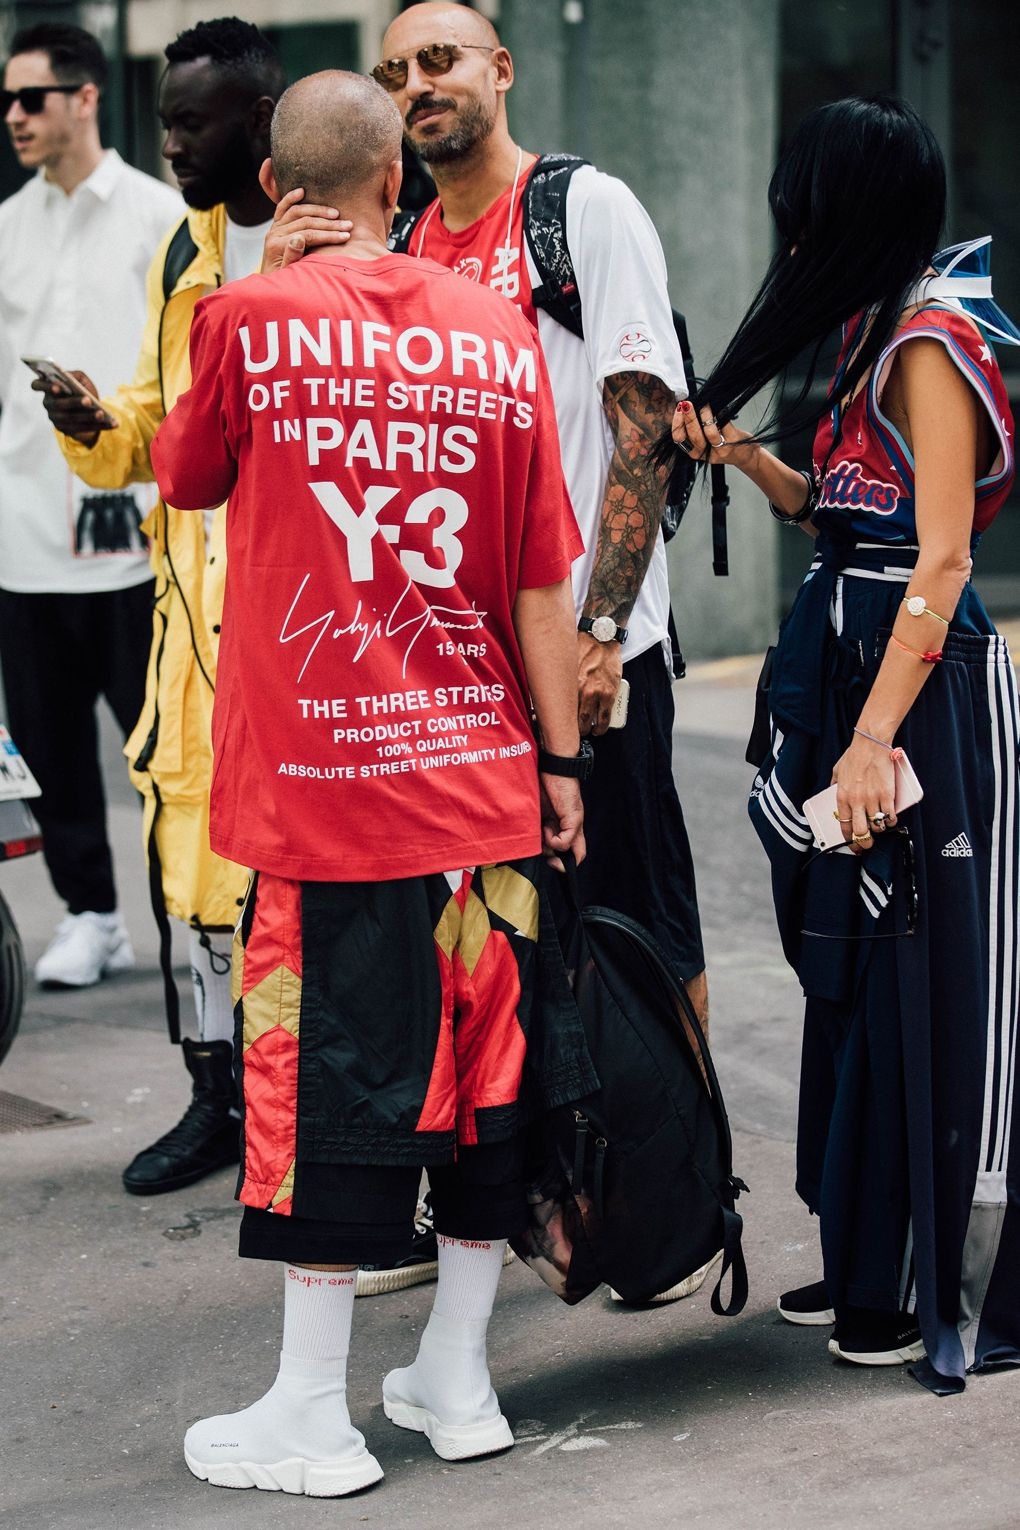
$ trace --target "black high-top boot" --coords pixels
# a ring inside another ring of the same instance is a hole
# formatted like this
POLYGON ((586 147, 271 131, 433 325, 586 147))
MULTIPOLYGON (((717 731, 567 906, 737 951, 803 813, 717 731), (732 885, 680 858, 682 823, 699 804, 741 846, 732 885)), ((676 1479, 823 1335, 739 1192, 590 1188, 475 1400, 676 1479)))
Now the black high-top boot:
POLYGON ((229 1112, 237 1106, 232 1066, 233 1050, 230 1041, 200 1043, 185 1039, 182 1043, 185 1064, 193 1080, 192 1100, 180 1122, 152 1145, 138 1153, 122 1174, 123 1184, 128 1193, 151 1196, 188 1186, 220 1168, 239 1162, 240 1120, 229 1112))

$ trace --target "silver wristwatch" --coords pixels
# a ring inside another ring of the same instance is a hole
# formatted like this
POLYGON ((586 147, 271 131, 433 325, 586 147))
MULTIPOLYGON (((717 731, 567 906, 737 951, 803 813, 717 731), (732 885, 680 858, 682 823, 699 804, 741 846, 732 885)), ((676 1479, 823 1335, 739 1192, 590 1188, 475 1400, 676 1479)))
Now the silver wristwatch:
POLYGON ((582 617, 578 622, 578 631, 589 634, 598 642, 605 643, 616 641, 622 645, 627 640, 628 632, 625 627, 618 626, 610 616, 601 615, 594 618, 582 617))

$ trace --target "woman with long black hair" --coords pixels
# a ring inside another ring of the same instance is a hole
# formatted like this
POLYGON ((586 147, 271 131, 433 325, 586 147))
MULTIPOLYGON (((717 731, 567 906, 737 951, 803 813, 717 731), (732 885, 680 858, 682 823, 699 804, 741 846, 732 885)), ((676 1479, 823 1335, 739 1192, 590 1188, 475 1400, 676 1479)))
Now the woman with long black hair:
POLYGON ((936 255, 945 207, 945 168, 933 134, 911 109, 889 97, 847 99, 818 109, 799 126, 772 178, 769 195, 780 246, 743 321, 694 401, 678 404, 671 435, 676 451, 739 468, 765 493, 775 516, 816 536, 816 557, 777 642, 770 683, 771 742, 752 791, 750 815, 769 855, 782 944, 806 991, 796 1189, 820 1220, 824 1279, 780 1297, 779 1309, 790 1322, 834 1325, 831 1352, 862 1365, 919 1361, 913 1374, 937 1392, 962 1390, 966 1372, 1020 1362, 1020 1142, 1016 1071, 1018 1012, 1018 701, 1011 660, 970 581, 972 550, 1006 498, 1014 473, 1012 416, 988 338, 1020 340, 991 300, 986 240, 936 255), (733 424, 737 412, 806 350, 813 362, 781 429, 774 419, 751 436, 733 424), (833 781, 841 838, 830 852, 818 852, 802 804, 833 781), (765 447, 817 419, 811 471, 795 471, 765 447), (844 344, 820 414, 809 398, 814 364, 839 325, 844 344), (924 799, 896 813, 904 754, 918 777, 924 799))

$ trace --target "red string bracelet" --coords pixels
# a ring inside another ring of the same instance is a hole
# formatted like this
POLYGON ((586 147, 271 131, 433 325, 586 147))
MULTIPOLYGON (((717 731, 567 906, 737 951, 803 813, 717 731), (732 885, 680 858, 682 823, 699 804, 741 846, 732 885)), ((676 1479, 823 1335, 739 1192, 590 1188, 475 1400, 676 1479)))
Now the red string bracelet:
POLYGON ((914 649, 900 640, 894 633, 890 633, 890 638, 898 647, 929 664, 941 662, 943 656, 940 650, 931 650, 923 652, 914 649))

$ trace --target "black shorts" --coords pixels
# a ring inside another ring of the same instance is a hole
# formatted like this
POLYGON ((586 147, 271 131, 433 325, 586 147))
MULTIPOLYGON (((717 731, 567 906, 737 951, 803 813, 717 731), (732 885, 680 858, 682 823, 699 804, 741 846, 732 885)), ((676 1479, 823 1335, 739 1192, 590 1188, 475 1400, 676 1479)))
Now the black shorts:
POLYGON ((627 725, 593 739, 595 767, 591 780, 583 787, 587 856, 579 871, 583 903, 605 905, 638 921, 656 938, 684 982, 704 971, 705 963, 691 849, 672 770, 672 736, 674 713, 672 687, 662 648, 658 644, 624 664, 624 675, 631 685, 627 725))
MULTIPOLYGON (((318 1169, 328 1180, 329 1204, 343 1204, 343 1220, 329 1220, 281 1214, 246 1206, 240 1227, 239 1254, 244 1257, 300 1263, 393 1265, 406 1254, 421 1176, 419 1169, 401 1166, 332 1165, 318 1169)), ((434 1225, 439 1234, 454 1238, 486 1241, 511 1237, 523 1231, 528 1215, 519 1144, 515 1141, 461 1148, 456 1164, 429 1169, 434 1225)))

